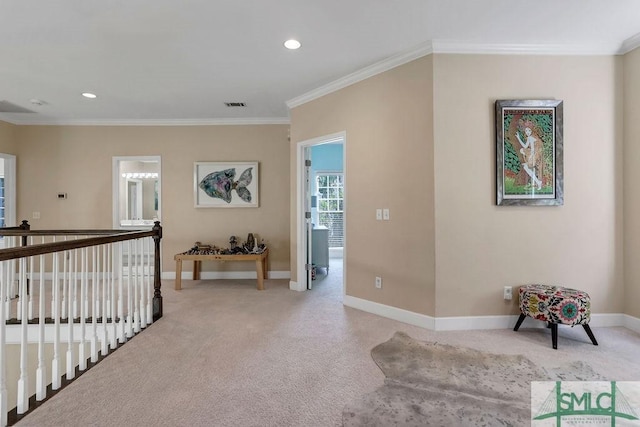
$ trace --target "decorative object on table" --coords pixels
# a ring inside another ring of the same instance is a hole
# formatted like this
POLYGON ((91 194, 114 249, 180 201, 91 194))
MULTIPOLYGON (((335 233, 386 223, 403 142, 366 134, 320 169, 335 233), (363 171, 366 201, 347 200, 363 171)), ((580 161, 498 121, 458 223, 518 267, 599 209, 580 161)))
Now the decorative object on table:
POLYGON ((495 104, 496 119, 497 205, 563 205, 563 100, 498 100, 495 104))
POLYGON ((258 185, 259 179, 258 162, 194 162, 194 193, 195 207, 259 207, 258 185))
POLYGON ((590 297, 587 292, 569 288, 536 284, 519 287, 519 303, 521 314, 514 328, 516 332, 526 317, 547 322, 552 332, 552 347, 557 350, 557 333, 558 323, 572 326, 582 325, 594 346, 598 344, 589 326, 591 308, 590 303, 590 297))
POLYGON ((198 249, 196 250, 202 251, 211 250, 212 248, 212 246, 208 244, 204 244, 198 241, 199 242, 195 242, 195 246, 194 247, 198 249))
POLYGON ((264 243, 264 239, 257 239, 254 233, 249 233, 246 242, 239 244, 237 237, 233 235, 229 237, 229 248, 222 248, 209 244, 204 244, 199 241, 195 242, 193 247, 188 251, 178 255, 194 255, 198 254, 211 255, 225 255, 262 254, 266 249, 266 244, 264 243))
POLYGON ((253 251, 255 246, 255 241, 253 233, 249 233, 247 237, 247 240, 244 246, 245 249, 249 252, 253 251))

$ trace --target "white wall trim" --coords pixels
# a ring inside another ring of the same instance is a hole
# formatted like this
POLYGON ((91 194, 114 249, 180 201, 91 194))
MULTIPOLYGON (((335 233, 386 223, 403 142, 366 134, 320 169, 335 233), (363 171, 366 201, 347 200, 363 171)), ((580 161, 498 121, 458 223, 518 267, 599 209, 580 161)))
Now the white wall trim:
POLYGON ((290 109, 306 103, 364 80, 371 77, 432 53, 432 46, 431 42, 426 42, 406 51, 397 54, 329 83, 290 100, 285 103, 290 109))
POLYGON ((620 53, 620 46, 611 44, 596 45, 592 44, 586 45, 567 45, 545 44, 502 44, 498 43, 492 44, 450 40, 433 40, 433 53, 446 54, 493 54, 516 55, 615 55, 620 53))
POLYGON ((306 291, 306 288, 300 282, 290 281, 289 284, 289 289, 291 290, 298 291, 303 292, 301 291, 306 291))
POLYGON ((290 124, 290 117, 245 118, 222 118, 200 119, 175 119, 123 120, 110 119, 98 120, 64 120, 20 119, 10 118, 6 115, 0 114, 0 120, 16 125, 27 125, 31 126, 35 125, 50 126, 200 126, 223 125, 263 125, 282 124, 286 125, 290 124))
POLYGON ((343 304, 346 306, 395 320, 405 323, 429 329, 435 329, 435 325, 434 318, 429 316, 386 305, 377 303, 370 301, 347 295, 345 295, 343 299, 343 304))
MULTIPOLYGON (((257 279, 257 273, 254 271, 202 271, 200 276, 202 280, 231 279, 257 279)), ((267 279, 290 279, 290 271, 267 271, 267 279)), ((166 280, 175 280, 176 275, 175 271, 163 271, 161 275, 161 279, 166 280)), ((181 280, 192 280, 193 276, 192 271, 182 271, 181 276, 181 280)))
POLYGON ((640 47, 640 33, 637 34, 629 38, 624 41, 620 50, 620 54, 625 54, 639 47, 640 47))
POLYGON ((640 318, 635 317, 628 315, 624 314, 626 315, 623 315, 624 319, 624 323, 623 326, 635 332, 640 333, 640 318))
MULTIPOLYGON (((497 329, 513 329, 519 316, 515 315, 473 316, 447 317, 433 317, 370 301, 351 296, 344 295, 343 305, 384 317, 432 330, 441 331, 497 329)), ((623 327, 640 333, 640 319, 620 313, 591 314, 590 326, 595 327, 623 327)), ((520 328, 546 328, 546 323, 527 317, 520 328)))

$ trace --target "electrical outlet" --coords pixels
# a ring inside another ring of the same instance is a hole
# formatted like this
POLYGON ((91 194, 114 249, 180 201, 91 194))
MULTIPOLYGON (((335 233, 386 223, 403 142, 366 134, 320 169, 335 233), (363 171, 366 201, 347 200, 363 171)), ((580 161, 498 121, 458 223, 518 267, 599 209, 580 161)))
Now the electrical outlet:
POLYGON ((505 286, 503 292, 503 298, 506 300, 511 300, 512 298, 512 287, 510 286, 505 286))
POLYGON ((383 288, 382 287, 382 278, 377 276, 376 275, 375 282, 375 287, 379 289, 383 288))
POLYGON ((40 217, 40 212, 35 211, 33 212, 32 213, 32 219, 40 219, 41 215, 40 217))
POLYGON ((383 219, 382 210, 383 209, 376 209, 376 220, 381 220, 383 219))

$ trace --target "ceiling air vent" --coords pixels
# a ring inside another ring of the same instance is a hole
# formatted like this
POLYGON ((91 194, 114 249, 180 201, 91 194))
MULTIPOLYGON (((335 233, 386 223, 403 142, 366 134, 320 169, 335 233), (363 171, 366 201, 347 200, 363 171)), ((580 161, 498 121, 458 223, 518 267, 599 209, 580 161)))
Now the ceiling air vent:
POLYGON ((224 104, 228 107, 246 107, 246 103, 242 102, 225 102, 224 104))
POLYGON ((1 100, 3 101, 0 101, 0 113, 35 113, 34 111, 21 107, 5 100, 1 100))

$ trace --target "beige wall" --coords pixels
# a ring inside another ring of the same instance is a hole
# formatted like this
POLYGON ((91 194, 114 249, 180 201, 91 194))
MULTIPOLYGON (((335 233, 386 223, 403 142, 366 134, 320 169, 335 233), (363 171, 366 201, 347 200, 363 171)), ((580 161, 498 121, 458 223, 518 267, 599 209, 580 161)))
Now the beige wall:
MULTIPOLYGON (((432 93, 432 57, 424 57, 293 109, 291 113, 291 168, 295 172, 295 155, 298 142, 346 130, 345 180, 346 184, 346 291, 348 295, 428 315, 434 314, 434 259, 432 93), (389 208, 391 221, 375 221, 375 208, 389 208), (374 276, 383 277, 383 289, 374 289, 374 276)), ((291 216, 291 262, 292 278, 295 281, 296 257, 295 201, 292 195, 291 216)), ((295 189, 295 173, 291 173, 291 187, 295 189)))
POLYGON ((640 147, 639 143, 640 127, 640 69, 640 49, 636 49, 624 56, 624 142, 624 230, 625 299, 624 313, 636 317, 640 317, 640 269, 639 261, 640 255, 640 192, 636 183, 640 182, 640 147))
MULTIPOLYGON (((289 185, 287 125, 256 125, 252 126, 134 127, 44 126, 18 126, 16 134, 18 142, 18 219, 28 218, 33 228, 112 228, 112 156, 160 155, 162 160, 162 183, 163 271, 175 271, 174 254, 189 249, 197 241, 226 246, 232 233, 244 240, 249 232, 257 233, 271 248, 268 268, 272 271, 289 271, 289 185), (260 208, 194 208, 193 169, 195 161, 260 161, 260 208), (67 192, 68 199, 57 200, 57 192, 67 192), (41 220, 32 220, 32 211, 41 213, 41 220)), ((249 263, 205 263, 203 270, 253 270, 249 263)))
POLYGON ((15 154, 16 146, 16 140, 15 133, 17 126, 4 122, 0 121, 0 152, 7 154, 15 154))
MULTIPOLYGON (((510 302, 502 300, 502 287, 537 282, 581 288, 591 293, 594 313, 622 313, 624 304, 622 204, 623 59, 614 56, 560 57, 461 55, 431 55, 292 109, 292 167, 295 171, 295 143, 343 130, 347 133, 347 294, 418 313, 439 317, 517 314, 517 296, 510 302), (536 99, 555 98, 564 100, 564 207, 498 207, 495 203, 495 133, 494 102, 498 99, 536 99), (377 222, 374 218, 375 207, 391 207, 392 222, 377 222), (373 288, 373 276, 382 274, 385 285, 380 292, 373 288)), ((295 241, 292 237, 292 259, 295 263, 295 241)))
POLYGON ((622 62, 621 57, 434 55, 435 188, 437 316, 494 315, 518 313, 517 299, 506 303, 502 298, 502 287, 529 283, 558 284, 581 289, 591 293, 593 311, 597 313, 618 313, 623 311, 622 230, 622 62), (495 205, 495 147, 494 102, 498 99, 542 99, 546 97, 564 100, 564 207, 499 207, 495 205))

